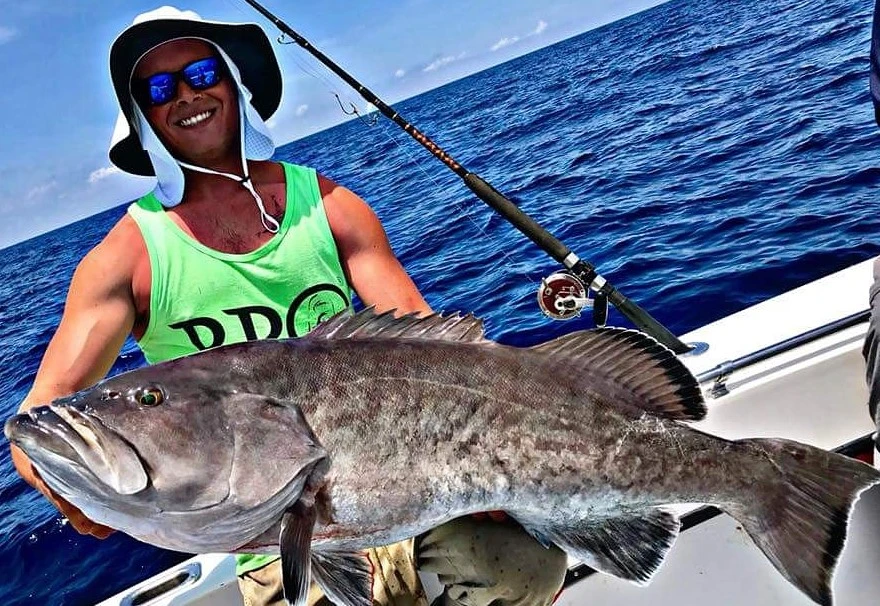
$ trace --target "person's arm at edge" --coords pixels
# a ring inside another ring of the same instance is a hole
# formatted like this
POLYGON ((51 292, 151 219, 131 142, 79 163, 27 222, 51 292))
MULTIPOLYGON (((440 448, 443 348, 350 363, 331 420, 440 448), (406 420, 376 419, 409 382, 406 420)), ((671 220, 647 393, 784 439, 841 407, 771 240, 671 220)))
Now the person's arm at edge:
POLYGON ((373 210, 358 195, 319 174, 318 181, 329 225, 338 249, 341 263, 347 279, 365 305, 374 307, 379 312, 396 309, 399 314, 417 312, 425 316, 433 312, 408 274, 394 255, 383 227, 373 210))
MULTIPOLYGON (((94 384, 103 378, 112 366, 134 322, 136 313, 131 290, 131 255, 124 252, 131 249, 131 229, 136 227, 123 221, 94 249, 81 261, 74 274, 68 293, 61 321, 45 352, 31 389, 19 407, 20 412, 70 394, 94 384)), ((45 495, 61 512, 78 532, 101 538, 108 536, 113 530, 90 521, 76 508, 52 492, 39 476, 27 456, 15 446, 11 446, 12 460, 19 473, 25 481, 45 495)))

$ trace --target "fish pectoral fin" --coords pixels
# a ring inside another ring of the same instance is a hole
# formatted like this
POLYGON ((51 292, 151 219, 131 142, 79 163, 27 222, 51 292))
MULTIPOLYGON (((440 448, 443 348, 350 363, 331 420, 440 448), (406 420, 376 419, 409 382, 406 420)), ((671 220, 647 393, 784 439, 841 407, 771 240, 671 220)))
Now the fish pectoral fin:
POLYGON ((331 552, 316 552, 312 553, 312 569, 316 581, 331 602, 340 606, 372 606, 372 588, 373 566, 365 553, 331 552))
POLYGON ((664 511, 653 509, 636 514, 581 522, 574 525, 562 526, 543 526, 539 523, 522 525, 541 542, 549 540, 572 557, 604 573, 642 585, 647 584, 656 572, 679 533, 680 521, 676 516, 664 511))
POLYGON ((280 537, 279 541, 282 564, 282 578, 284 594, 287 601, 294 606, 305 606, 310 584, 311 541, 313 530, 317 515, 315 506, 298 501, 282 517, 280 537))

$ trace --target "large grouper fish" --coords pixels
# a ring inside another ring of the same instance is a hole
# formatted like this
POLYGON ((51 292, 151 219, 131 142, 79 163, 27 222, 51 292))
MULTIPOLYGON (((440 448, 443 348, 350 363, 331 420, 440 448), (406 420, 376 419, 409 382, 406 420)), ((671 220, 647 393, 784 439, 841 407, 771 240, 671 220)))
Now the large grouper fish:
POLYGON ((281 552, 287 600, 302 605, 312 577, 338 605, 370 606, 371 566, 360 550, 414 537, 455 517, 503 509, 545 545, 553 544, 602 572, 645 584, 661 564, 679 532, 679 518, 659 506, 677 503, 709 502, 735 518, 783 576, 819 604, 832 604, 832 575, 843 546, 851 510, 860 492, 880 481, 880 473, 867 465, 821 449, 781 439, 724 440, 684 424, 707 414, 698 382, 672 352, 640 332, 618 329, 579 331, 527 349, 487 341, 480 321, 472 316, 395 317, 368 310, 352 316, 336 316, 302 339, 257 341, 219 348, 112 377, 88 389, 7 420, 5 435, 25 451, 49 486, 93 519, 153 545, 186 552, 281 552))

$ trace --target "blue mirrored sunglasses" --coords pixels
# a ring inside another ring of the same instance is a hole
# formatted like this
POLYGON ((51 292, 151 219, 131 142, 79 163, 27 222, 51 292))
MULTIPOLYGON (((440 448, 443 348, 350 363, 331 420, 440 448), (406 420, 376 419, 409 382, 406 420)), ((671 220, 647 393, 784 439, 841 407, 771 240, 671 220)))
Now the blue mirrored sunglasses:
POLYGON ((178 84, 182 80, 193 90, 205 90, 216 85, 222 80, 223 72, 223 64, 218 57, 208 57, 191 62, 176 72, 160 72, 134 82, 133 91, 136 100, 143 106, 156 106, 165 104, 177 97, 178 84))

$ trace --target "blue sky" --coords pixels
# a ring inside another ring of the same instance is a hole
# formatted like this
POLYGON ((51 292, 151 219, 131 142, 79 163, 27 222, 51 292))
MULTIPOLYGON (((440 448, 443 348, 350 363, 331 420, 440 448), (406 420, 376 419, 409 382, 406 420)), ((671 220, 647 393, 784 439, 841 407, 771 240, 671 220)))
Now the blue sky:
MULTIPOLYGON (((164 2, 92 0, 65 2, 57 0, 0 0, 0 77, 3 83, 0 107, 0 248, 125 202, 150 189, 150 180, 131 178, 112 169, 106 154, 117 112, 106 64, 110 42, 139 13, 160 6, 164 2)), ((265 5, 386 101, 395 102, 660 3, 660 0, 443 0, 323 0, 319 2, 288 2, 264 0, 265 5)), ((284 75, 285 91, 281 108, 269 123, 279 145, 345 120, 332 92, 365 108, 359 97, 298 47, 275 45, 284 75)), ((213 20, 258 22, 274 39, 278 33, 242 0, 196 0, 174 4, 213 20)))

